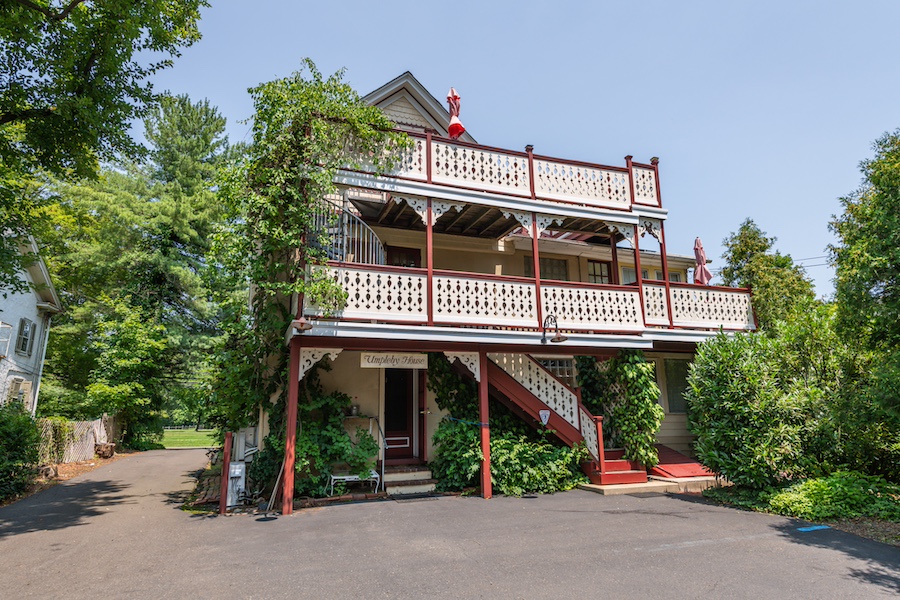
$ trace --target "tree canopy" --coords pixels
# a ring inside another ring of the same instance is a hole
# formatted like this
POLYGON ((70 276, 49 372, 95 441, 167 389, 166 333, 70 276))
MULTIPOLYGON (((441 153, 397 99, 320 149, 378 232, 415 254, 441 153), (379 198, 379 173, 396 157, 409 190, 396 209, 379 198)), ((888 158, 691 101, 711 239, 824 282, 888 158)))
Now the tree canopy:
POLYGON ((0 5, 0 232, 0 289, 24 289, 16 273, 22 265, 17 241, 28 234, 35 217, 34 210, 42 201, 43 172, 65 180, 94 176, 101 161, 140 154, 140 146, 129 136, 131 121, 145 117, 157 98, 150 81, 151 75, 171 65, 171 57, 200 38, 197 23, 206 0, 152 0, 137 2, 125 0, 1 0, 0 5))
POLYGON ((720 274, 725 285, 751 288, 753 293, 753 306, 760 324, 766 326, 786 317, 799 303, 814 300, 814 286, 801 267, 795 264, 790 256, 773 250, 776 238, 767 236, 752 219, 746 219, 737 231, 724 240, 725 251, 723 257, 725 264, 720 274))

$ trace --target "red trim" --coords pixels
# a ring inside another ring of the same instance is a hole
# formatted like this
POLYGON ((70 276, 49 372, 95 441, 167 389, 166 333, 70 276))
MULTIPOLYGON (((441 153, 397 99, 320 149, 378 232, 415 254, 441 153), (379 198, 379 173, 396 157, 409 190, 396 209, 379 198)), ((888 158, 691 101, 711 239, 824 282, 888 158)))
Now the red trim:
POLYGON ((616 240, 614 235, 610 235, 612 263, 614 274, 612 277, 612 284, 616 285, 620 284, 619 270, 618 257, 618 253, 616 244, 616 240))
POLYGON ((432 133, 428 132, 425 137, 426 141, 426 183, 432 184, 432 147, 431 143, 432 139, 432 133))
POLYGON ((528 159, 528 169, 530 189, 531 198, 536 199, 534 176, 534 167, 533 162, 534 158, 532 145, 526 145, 526 151, 528 159))
POLYGON ((434 297, 433 288, 433 276, 434 272, 433 263, 433 221, 432 200, 429 196, 427 200, 427 210, 426 217, 427 221, 426 232, 426 240, 427 300, 427 325, 433 325, 434 321, 434 312, 433 301, 434 297))
POLYGON ((385 272, 392 272, 400 274, 413 274, 428 275, 427 268, 415 267, 407 267, 388 265, 383 265, 363 263, 354 263, 335 261, 328 261, 327 266, 340 268, 344 268, 360 270, 367 270, 385 272))
POLYGON ((480 368, 479 395, 479 417, 481 424, 481 447, 483 455, 481 470, 481 486, 483 498, 488 499, 492 497, 490 446, 489 408, 488 367, 489 363, 486 352, 479 352, 480 368))
POLYGON ((674 329, 672 306, 672 297, 670 287, 670 282, 665 241, 664 226, 664 222, 660 220, 660 245, 661 259, 666 297, 667 312, 669 323, 669 328, 674 329))
POLYGON ((723 286, 704 286, 683 282, 671 282, 672 287, 676 287, 688 289, 693 289, 721 291, 740 292, 752 293, 750 288, 743 288, 723 286))
MULTIPOLYGON (((542 279, 543 282, 551 286, 597 289, 613 291, 629 291, 633 289, 633 284, 622 285, 606 284, 598 284, 587 282, 579 282, 556 280, 552 280, 542 279)), ((595 262, 606 262, 603 261, 592 259, 588 259, 595 262)))
POLYGON ((656 181, 656 188, 657 202, 659 207, 662 208, 661 193, 658 164, 659 160, 658 158, 650 161, 655 175, 656 181))
POLYGON ((534 155, 534 159, 570 165, 620 172, 628 172, 628 167, 623 167, 611 166, 575 160, 558 158, 540 155, 534 155))
POLYGON ((535 289, 536 305, 536 311, 538 319, 538 330, 544 332, 544 320, 543 315, 540 282, 539 246, 538 242, 539 234, 537 226, 537 214, 532 211, 532 240, 533 262, 533 268, 535 289))
POLYGON ((533 278, 503 275, 495 275, 479 273, 472 273, 448 270, 436 270, 434 274, 441 276, 464 277, 470 278, 504 282, 514 282, 530 284, 535 283, 533 278))
POLYGON ((288 392, 286 412, 285 435, 285 448, 282 505, 282 515, 292 515, 293 504, 296 434, 299 389, 300 351, 300 339, 292 338, 290 342, 290 354, 288 392))
POLYGON ((593 416, 592 418, 597 429, 599 463, 599 469, 602 476, 606 472, 605 461, 605 452, 602 425, 603 417, 601 416, 593 416))
POLYGON ((233 433, 229 431, 225 433, 220 484, 219 514, 225 514, 227 510, 227 497, 229 478, 233 433))

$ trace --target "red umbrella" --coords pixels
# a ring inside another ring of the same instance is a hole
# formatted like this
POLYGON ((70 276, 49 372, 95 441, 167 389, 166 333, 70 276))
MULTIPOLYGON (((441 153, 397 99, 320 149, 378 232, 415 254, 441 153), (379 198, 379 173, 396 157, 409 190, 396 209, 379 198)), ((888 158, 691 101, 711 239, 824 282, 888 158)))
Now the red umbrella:
POLYGON ((706 254, 701 241, 699 237, 695 238, 694 251, 696 262, 694 273, 694 283, 701 285, 708 285, 712 278, 712 274, 706 266, 707 260, 706 254))
POLYGON ((458 139, 466 130, 462 123, 459 121, 460 103, 460 97, 454 88, 451 87, 448 93, 447 98, 451 118, 448 130, 449 135, 451 139, 458 139))

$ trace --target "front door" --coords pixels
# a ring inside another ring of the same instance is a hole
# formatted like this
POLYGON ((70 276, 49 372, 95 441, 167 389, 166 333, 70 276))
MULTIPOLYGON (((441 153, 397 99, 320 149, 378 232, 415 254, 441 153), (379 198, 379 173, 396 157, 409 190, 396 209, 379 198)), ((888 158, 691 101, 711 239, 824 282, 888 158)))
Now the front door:
POLYGON ((416 371, 407 369, 385 369, 385 440, 387 447, 385 453, 385 460, 400 459, 411 459, 415 457, 414 428, 414 413, 415 409, 414 382, 416 371))

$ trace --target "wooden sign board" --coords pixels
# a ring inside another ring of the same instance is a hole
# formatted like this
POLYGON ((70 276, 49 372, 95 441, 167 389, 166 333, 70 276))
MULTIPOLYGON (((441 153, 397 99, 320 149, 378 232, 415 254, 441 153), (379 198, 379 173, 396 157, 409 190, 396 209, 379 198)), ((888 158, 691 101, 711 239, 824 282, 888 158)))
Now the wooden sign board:
POLYGON ((375 353, 363 352, 361 355, 361 368, 385 368, 408 369, 428 369, 428 359, 427 354, 421 353, 375 353))

